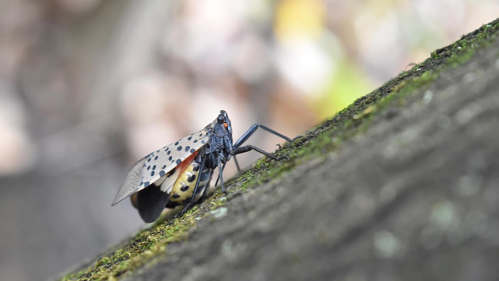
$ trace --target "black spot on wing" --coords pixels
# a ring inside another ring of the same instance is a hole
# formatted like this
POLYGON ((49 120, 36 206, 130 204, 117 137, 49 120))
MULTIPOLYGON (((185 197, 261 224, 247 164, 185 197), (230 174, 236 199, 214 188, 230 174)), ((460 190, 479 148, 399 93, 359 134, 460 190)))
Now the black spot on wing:
POLYGON ((195 149, 191 149, 190 152, 190 153, 194 153, 195 151, 195 149))
POLYGON ((185 152, 188 152, 190 148, 190 146, 186 146, 185 148, 185 152))
POLYGON ((182 150, 182 146, 178 146, 177 149, 179 151, 181 151, 182 150))
POLYGON ((179 194, 175 193, 173 193, 171 197, 174 199, 177 199, 181 196, 179 194))
POLYGON ((179 159, 177 159, 176 162, 177 165, 181 163, 182 161, 179 159))
POLYGON ((196 175, 195 174, 191 174, 193 175, 189 176, 187 180, 188 182, 192 182, 196 179, 196 175))
POLYGON ((183 186, 182 187, 181 185, 180 190, 184 192, 188 190, 189 190, 189 186, 187 185, 183 186))
POLYGON ((166 173, 162 170, 159 172, 160 177, 163 177, 166 173))
POLYGON ((155 172, 153 170, 151 173, 151 176, 154 176, 155 174, 155 172))

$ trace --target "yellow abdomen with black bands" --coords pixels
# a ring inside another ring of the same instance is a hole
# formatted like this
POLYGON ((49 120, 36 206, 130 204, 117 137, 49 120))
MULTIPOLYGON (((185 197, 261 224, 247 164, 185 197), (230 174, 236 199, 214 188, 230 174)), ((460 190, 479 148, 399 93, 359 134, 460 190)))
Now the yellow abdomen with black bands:
MULTIPOLYGON (((180 204, 181 205, 185 205, 189 203, 192 197, 197 180, 200 175, 200 164, 193 160, 186 168, 178 178, 174 185, 170 195, 169 201, 180 204)), ((198 193, 194 201, 197 201, 201 196, 206 185, 209 181, 209 178, 205 179, 203 177, 199 182, 198 193)))

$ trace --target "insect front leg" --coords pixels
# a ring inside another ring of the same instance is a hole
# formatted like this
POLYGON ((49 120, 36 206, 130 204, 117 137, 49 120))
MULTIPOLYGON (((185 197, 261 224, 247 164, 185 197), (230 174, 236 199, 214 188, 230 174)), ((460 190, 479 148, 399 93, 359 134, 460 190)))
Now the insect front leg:
POLYGON ((277 158, 276 156, 257 147, 250 145, 245 145, 247 146, 238 147, 234 149, 230 152, 233 155, 235 155, 247 152, 253 150, 265 155, 270 158, 277 161, 282 160, 287 158, 285 157, 277 158))
POLYGON ((296 137, 293 139, 291 139, 267 127, 258 123, 256 123, 250 127, 239 139, 235 142, 234 147, 238 148, 239 147, 248 139, 255 133, 258 128, 262 128, 264 130, 281 138, 289 142, 291 142, 298 138, 301 138, 301 136, 296 137))

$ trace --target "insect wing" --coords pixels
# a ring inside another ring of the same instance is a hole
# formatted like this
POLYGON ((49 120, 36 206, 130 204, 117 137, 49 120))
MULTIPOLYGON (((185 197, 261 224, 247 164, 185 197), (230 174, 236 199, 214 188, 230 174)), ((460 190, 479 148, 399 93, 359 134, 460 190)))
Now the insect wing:
POLYGON ((202 130, 183 138, 178 141, 151 153, 136 163, 129 171, 123 184, 120 188, 113 202, 112 206, 133 194, 141 190, 155 182, 164 176, 196 151, 205 145, 208 141, 210 136, 209 131, 216 124, 216 119, 202 130))
POLYGON ((145 157, 138 161, 129 171, 124 182, 120 188, 113 201, 112 206, 116 205, 116 204, 138 191, 141 178, 142 178, 142 171, 144 163, 148 159, 145 157))
POLYGON ((140 216, 146 223, 150 223, 155 221, 159 217, 161 213, 164 209, 169 199, 170 194, 165 192, 161 191, 159 186, 154 184, 142 190, 137 193, 137 208, 140 216))
POLYGON ((145 222, 152 222, 157 219, 165 208, 169 200, 173 186, 183 172, 191 163, 196 155, 196 152, 176 167, 176 168, 166 175, 146 188, 143 189, 136 193, 136 199, 135 206, 138 210, 141 217, 145 222))
POLYGON ((202 147, 208 142, 209 136, 208 132, 205 129, 192 135, 186 137, 174 143, 164 147, 152 153, 145 158, 145 162, 143 163, 142 176, 140 180, 138 191, 148 186, 167 174, 169 172, 202 147))

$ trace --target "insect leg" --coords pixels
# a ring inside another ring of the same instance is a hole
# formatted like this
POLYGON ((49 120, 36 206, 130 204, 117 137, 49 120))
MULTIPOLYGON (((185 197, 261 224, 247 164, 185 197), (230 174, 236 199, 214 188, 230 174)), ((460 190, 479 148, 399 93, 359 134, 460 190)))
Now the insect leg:
POLYGON ((242 171, 241 170, 239 164, 235 155, 234 156, 234 161, 236 165, 238 172, 238 173, 242 171))
POLYGON ((220 181, 221 185, 222 192, 225 194, 227 194, 227 192, 224 186, 223 179, 223 170, 221 162, 220 155, 219 156, 217 162, 218 162, 219 176, 220 181))
MULTIPOLYGON (((200 199, 198 201, 199 203, 204 201, 204 200, 206 197, 207 192, 209 188, 210 183, 212 178, 213 172, 213 170, 211 170, 210 175, 210 177, 206 185, 202 195, 200 199)), ((218 178, 217 181, 218 183, 218 178)))
POLYGON ((203 156, 202 159, 198 175, 196 181, 196 182, 190 202, 184 208, 180 213, 175 216, 178 217, 182 216, 185 212, 191 208, 194 203, 195 195, 196 197, 199 188, 199 184, 202 172, 203 172, 205 164, 206 158, 206 156, 203 156))
POLYGON ((235 142, 234 147, 238 147, 242 145, 247 139, 253 135, 258 128, 261 128, 268 132, 273 134, 289 142, 291 142, 296 139, 302 137, 300 136, 299 136, 293 139, 291 139, 267 127, 258 123, 256 123, 250 127, 239 139, 235 142))
MULTIPOLYGON (((220 179, 220 177, 217 177, 217 179, 215 185, 216 187, 220 179)), ((222 167, 222 173, 224 171, 226 163, 224 163, 222 167)))
POLYGON ((277 161, 284 159, 286 157, 278 158, 274 155, 263 150, 257 147, 251 145, 247 145, 245 146, 239 147, 234 149, 231 153, 233 155, 235 155, 247 152, 251 150, 254 150, 258 152, 267 156, 268 157, 273 159, 277 161))

